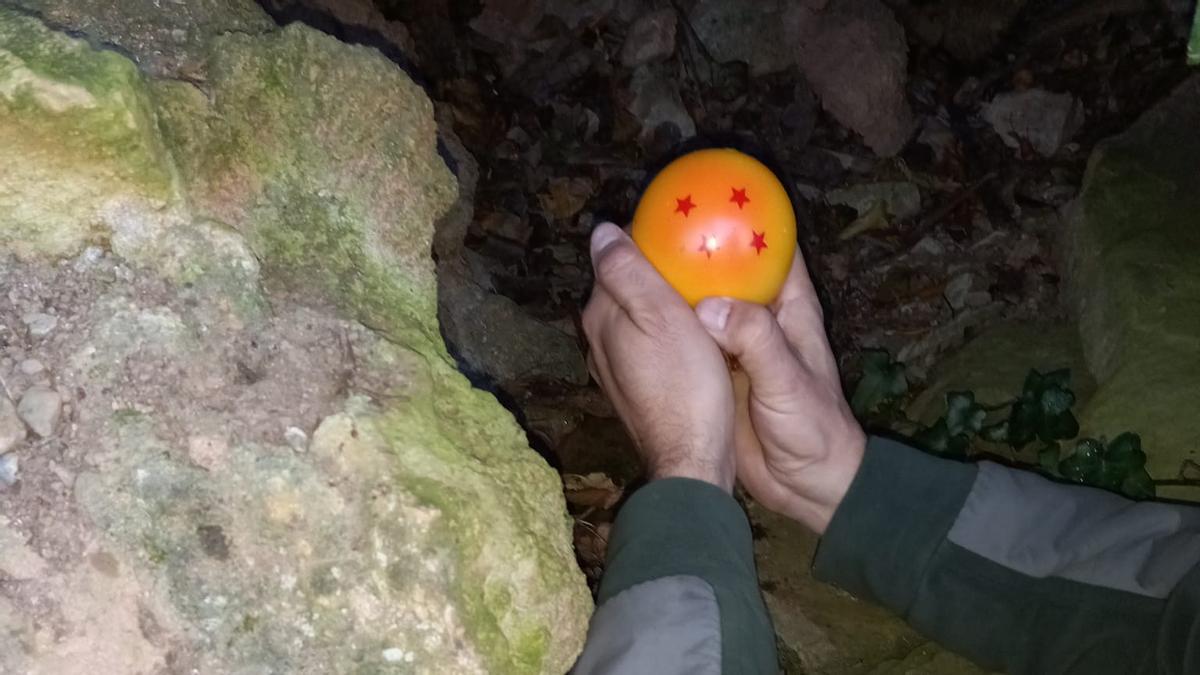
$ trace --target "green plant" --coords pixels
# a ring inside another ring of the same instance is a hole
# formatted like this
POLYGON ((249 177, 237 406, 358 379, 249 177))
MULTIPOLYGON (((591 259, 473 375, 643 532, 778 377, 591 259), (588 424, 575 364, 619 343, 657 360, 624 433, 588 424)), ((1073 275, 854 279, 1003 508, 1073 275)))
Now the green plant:
POLYGON ((862 417, 902 398, 908 391, 908 384, 903 364, 893 360, 887 350, 868 350, 861 353, 862 375, 851 397, 851 408, 857 416, 862 417))
POLYGON ((1101 440, 1086 438, 1079 440, 1071 455, 1055 463, 1059 452, 1057 444, 1049 445, 1039 452, 1039 462, 1047 473, 1075 482, 1120 492, 1134 498, 1152 498, 1155 493, 1155 487, 1152 479, 1145 468, 1147 458, 1141 447, 1141 439, 1136 433, 1125 432, 1106 444, 1101 440))
POLYGON ((861 417, 875 411, 890 411, 889 426, 917 428, 908 434, 915 445, 933 453, 954 458, 966 458, 976 448, 976 441, 1006 445, 1013 449, 1012 459, 1036 440, 1042 444, 1036 453, 1037 463, 1029 466, 1055 478, 1122 493, 1133 498, 1152 498, 1156 492, 1154 482, 1145 469, 1146 457, 1137 434, 1124 432, 1108 443, 1105 439, 1077 438, 1080 426, 1072 411, 1076 398, 1070 386, 1070 370, 1063 369, 1045 373, 1029 370, 1019 397, 996 405, 986 405, 977 401, 973 391, 957 391, 946 394, 946 413, 929 426, 916 424, 903 415, 899 404, 908 391, 903 364, 896 362, 884 351, 874 350, 863 355, 863 375, 852 396, 852 409, 861 417), (1062 442, 1075 439, 1069 454, 1062 456, 1062 442))

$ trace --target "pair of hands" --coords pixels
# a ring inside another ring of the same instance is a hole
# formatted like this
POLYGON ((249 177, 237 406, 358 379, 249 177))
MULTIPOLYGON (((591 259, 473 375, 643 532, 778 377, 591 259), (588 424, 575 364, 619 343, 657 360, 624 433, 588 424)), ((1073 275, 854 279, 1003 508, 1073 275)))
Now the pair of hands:
POLYGON ((684 477, 708 481, 731 493, 735 478, 764 506, 801 522, 822 534, 860 466, 866 438, 845 401, 835 361, 824 330, 822 310, 801 256, 797 254, 779 298, 769 307, 722 298, 706 298, 693 310, 642 255, 630 238, 619 227, 607 222, 594 230, 590 247, 597 282, 582 318, 590 346, 588 361, 592 373, 611 400, 641 454, 651 478, 684 477), (722 350, 736 358, 742 368, 731 376, 722 350))

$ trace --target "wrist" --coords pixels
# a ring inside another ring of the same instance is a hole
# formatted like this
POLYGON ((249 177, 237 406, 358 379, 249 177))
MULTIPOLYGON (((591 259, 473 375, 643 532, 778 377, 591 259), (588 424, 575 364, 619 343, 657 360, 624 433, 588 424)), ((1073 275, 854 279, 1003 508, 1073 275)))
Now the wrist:
POLYGON ((838 508, 841 504, 861 466, 866 446, 866 434, 855 424, 841 439, 828 445, 825 454, 796 476, 797 482, 791 486, 793 501, 787 506, 789 516, 805 525, 818 535, 823 535, 838 508))
POLYGON ((727 493, 732 494, 735 477, 735 471, 732 452, 724 452, 729 461, 719 460, 710 462, 702 461, 692 458, 675 461, 659 461, 652 464, 648 467, 648 477, 650 481, 668 478, 685 478, 707 482, 719 488, 727 493))

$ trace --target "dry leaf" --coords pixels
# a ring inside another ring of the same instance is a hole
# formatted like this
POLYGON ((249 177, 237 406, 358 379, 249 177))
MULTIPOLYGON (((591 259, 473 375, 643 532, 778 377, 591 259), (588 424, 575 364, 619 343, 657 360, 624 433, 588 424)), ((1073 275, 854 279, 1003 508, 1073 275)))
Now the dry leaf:
POLYGON ((585 178, 564 178, 560 177, 551 179, 547 191, 538 195, 539 202, 546 214, 556 219, 567 219, 571 218, 581 211, 592 194, 593 186, 591 181, 585 178))
POLYGON ((602 473, 591 473, 586 475, 574 474, 564 474, 563 478, 565 495, 568 502, 576 506, 605 509, 611 509, 620 499, 623 494, 623 488, 619 487, 606 475, 602 473))

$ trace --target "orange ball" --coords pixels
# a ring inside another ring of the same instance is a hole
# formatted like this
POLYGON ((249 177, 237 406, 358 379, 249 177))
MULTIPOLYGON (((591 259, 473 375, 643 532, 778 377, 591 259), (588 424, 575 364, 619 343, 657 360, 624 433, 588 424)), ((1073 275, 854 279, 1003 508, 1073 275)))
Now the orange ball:
POLYGON ((773 172, 756 159, 732 149, 709 149, 691 153, 674 160, 653 179, 639 202, 632 223, 632 239, 661 275, 692 305, 709 296, 726 296, 762 304, 771 303, 778 295, 791 266, 796 247, 796 218, 786 191, 773 172))

